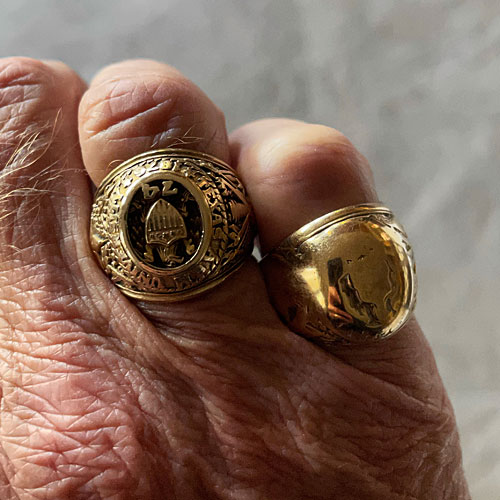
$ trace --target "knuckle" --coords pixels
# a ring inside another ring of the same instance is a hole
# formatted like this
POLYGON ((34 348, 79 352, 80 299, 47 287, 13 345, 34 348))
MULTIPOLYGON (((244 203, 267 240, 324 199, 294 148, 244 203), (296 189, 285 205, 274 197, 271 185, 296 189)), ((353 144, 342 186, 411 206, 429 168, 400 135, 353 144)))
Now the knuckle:
POLYGON ((192 82, 176 71, 155 66, 140 72, 133 68, 126 72, 120 71, 106 71, 105 75, 99 76, 83 96, 80 107, 80 128, 83 139, 100 141, 104 136, 106 140, 143 139, 158 145, 164 145, 178 139, 183 143, 197 142, 207 138, 207 128, 214 128, 218 136, 224 124, 223 115, 210 101, 206 95, 192 82))
POLYGON ((4 138, 4 144, 9 143, 8 136, 28 129, 39 130, 41 124, 46 124, 52 121, 59 110, 70 100, 74 100, 82 83, 74 72, 61 63, 50 65, 35 59, 20 57, 13 57, 0 60, 0 133, 4 138))
POLYGON ((98 85, 89 89, 83 97, 80 109, 82 123, 86 134, 92 136, 105 132, 119 126, 128 130, 127 125, 132 125, 136 118, 143 120, 148 116, 153 120, 151 133, 157 133, 154 129, 155 124, 159 126, 165 124, 164 118, 170 119, 181 116, 194 111, 196 107, 194 101, 193 93, 184 82, 145 75, 138 75, 125 78, 112 77, 103 81, 98 85))
POLYGON ((47 77, 49 73, 49 69, 47 65, 36 59, 24 57, 8 57, 0 59, 0 82, 4 85, 20 79, 26 79, 30 81, 40 81, 47 77))
POLYGON ((79 129, 84 158, 94 158, 94 167, 96 155, 100 160, 101 168, 106 169, 110 161, 117 159, 117 144, 121 153, 129 157, 141 151, 165 147, 188 147, 194 149, 203 149, 209 153, 224 157, 227 144, 224 119, 222 114, 200 88, 176 70, 166 65, 146 60, 124 62, 107 67, 95 77, 80 103, 79 116, 79 129))
POLYGON ((62 63, 57 62, 47 63, 34 59, 22 57, 0 58, 0 141, 2 145, 0 153, 0 166, 2 170, 8 163, 13 165, 16 159, 28 157, 30 152, 35 154, 45 149, 50 138, 54 131, 55 122, 59 122, 67 109, 74 108, 74 104, 81 94, 82 82, 78 76, 72 70, 62 63))
POLYGON ((370 175, 370 168, 367 161, 344 135, 335 129, 320 125, 294 122, 284 133, 282 132, 271 138, 266 144, 263 157, 271 176, 268 180, 273 183, 278 180, 287 184, 311 184, 315 186, 329 180, 343 182, 363 176, 370 175))
POLYGON ((12 57, 0 59, 0 106, 12 104, 30 99, 44 98, 53 101, 61 96, 54 96, 54 90, 70 89, 74 91, 81 82, 78 76, 67 66, 63 63, 57 62, 50 64, 34 59, 22 57, 12 57), (59 78, 62 74, 65 78, 59 78))
POLYGON ((307 167, 313 167, 327 163, 332 164, 349 162, 350 163, 358 161, 360 156, 350 141, 342 134, 334 129, 325 126, 312 124, 301 124, 290 129, 283 139, 274 141, 270 145, 270 151, 274 161, 279 160, 283 163, 288 164, 292 159, 294 163, 298 159, 307 167))
POLYGON ((54 79, 51 70, 45 65, 39 61, 33 59, 21 58, 14 58, 3 59, 0 63, 0 108, 1 112, 0 119, 3 126, 7 122, 13 113, 12 106, 18 108, 23 105, 25 109, 28 102, 32 105, 50 94, 49 91, 54 84, 54 79))

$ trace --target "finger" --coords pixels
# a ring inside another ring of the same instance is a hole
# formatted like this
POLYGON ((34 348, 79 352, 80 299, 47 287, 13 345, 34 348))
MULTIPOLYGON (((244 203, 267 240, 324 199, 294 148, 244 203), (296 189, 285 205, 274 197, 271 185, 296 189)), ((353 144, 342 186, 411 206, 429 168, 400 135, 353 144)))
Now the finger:
MULTIPOLYGON (((74 398, 77 390, 65 392, 62 381, 71 378, 72 346, 86 341, 78 336, 73 318, 79 266, 83 266, 88 245, 79 237, 87 228, 90 193, 88 180, 80 155, 77 130, 77 111, 80 98, 85 88, 83 81, 69 68, 61 63, 14 57, 0 60, 0 380, 1 384, 0 463, 5 474, 0 480, 9 482, 8 491, 0 488, 10 498, 20 498, 38 491, 53 492, 57 497, 61 490, 55 476, 59 474, 54 468, 58 447, 63 441, 59 432, 55 408, 63 407, 62 397, 74 398), (48 452, 53 442, 54 453, 48 452), (54 418, 43 418, 49 414, 54 418)), ((84 359, 81 350, 79 360, 84 359)))
MULTIPOLYGON (((172 67, 154 61, 138 60, 114 64, 104 69, 95 77, 81 102, 79 116, 80 139, 84 161, 90 176, 97 185, 108 170, 118 162, 151 149, 178 146, 211 154, 225 160, 229 160, 229 150, 224 116, 201 90, 172 67)), ((216 315, 227 316, 232 314, 240 320, 254 317, 255 308, 264 309, 261 314, 275 316, 269 304, 258 306, 266 296, 265 287, 255 263, 249 263, 212 291, 190 301, 166 305, 140 302, 139 306, 146 315, 166 331, 183 322, 185 333, 189 329, 186 320, 195 326, 202 316, 205 322, 217 322, 216 315), (237 307, 227 308, 235 296, 247 297, 237 307)), ((242 328, 235 328, 234 333, 239 332, 242 328)))
POLYGON ((341 207, 376 199, 371 171, 366 160, 339 131, 323 126, 285 119, 271 119, 254 122, 241 128, 231 135, 231 145, 234 161, 241 176, 248 185, 258 222, 260 243, 264 254, 301 226, 326 213, 341 207))
MULTIPOLYGON (((302 357, 296 357, 294 367, 308 375, 293 379, 302 394, 299 400, 302 407, 310 403, 314 431, 329 428, 330 436, 348 436, 347 441, 356 440, 356 453, 364 463, 387 464, 389 451, 410 464, 418 463, 418 469, 408 475, 415 477, 430 464, 439 463, 439 476, 454 477, 454 488, 465 489, 460 470, 460 453, 452 409, 440 380, 432 354, 414 319, 393 337, 377 343, 339 347, 327 352, 317 347, 314 353, 304 347, 302 357)), ((287 120, 265 120, 246 125, 230 136, 232 160, 247 188, 257 219, 262 249, 265 254, 291 233, 312 220, 332 210, 358 203, 376 201, 377 197, 368 162, 340 132, 326 127, 287 120)), ((358 475, 360 491, 364 491, 363 478, 358 475)), ((299 443, 308 427, 301 426, 299 443)), ((373 488, 365 497, 379 496, 373 488)), ((399 484, 393 491, 403 492, 399 484)), ((349 449, 344 443, 340 448, 349 449)))
MULTIPOLYGON (((246 186, 256 214, 262 251, 266 253, 291 233, 310 221, 335 209, 363 202, 372 202, 377 200, 373 179, 368 162, 340 132, 327 127, 289 120, 274 119, 250 123, 231 135, 231 145, 233 162, 246 186)), ((361 347, 336 348, 336 356, 364 370, 398 383, 411 384, 417 379, 426 380, 429 373, 436 374, 434 362, 428 346, 416 323, 412 321, 395 336, 383 342, 361 347)))
POLYGON ((8 58, 0 61, 0 271, 6 283, 1 292, 8 293, 9 286, 18 285, 18 292, 23 291, 19 283, 32 287, 38 279, 37 285, 42 287, 42 281, 46 275, 42 266, 57 266, 60 284, 70 276, 69 259, 63 259, 65 252, 71 251, 72 256, 83 250, 75 228, 80 224, 85 227, 85 210, 88 205, 89 189, 87 177, 80 158, 76 122, 78 103, 85 87, 83 81, 70 69, 60 62, 42 62, 26 58, 8 58), (39 266, 38 271, 30 283, 22 279, 33 266, 39 266), (76 218, 69 218, 68 213, 74 213, 76 218))
POLYGON ((172 67, 150 60, 132 60, 108 66, 96 75, 82 101, 79 114, 81 143, 84 162, 94 183, 98 185, 108 170, 120 162, 145 151, 166 147, 182 147, 211 154, 223 160, 228 161, 228 146, 224 115, 197 86, 172 67))

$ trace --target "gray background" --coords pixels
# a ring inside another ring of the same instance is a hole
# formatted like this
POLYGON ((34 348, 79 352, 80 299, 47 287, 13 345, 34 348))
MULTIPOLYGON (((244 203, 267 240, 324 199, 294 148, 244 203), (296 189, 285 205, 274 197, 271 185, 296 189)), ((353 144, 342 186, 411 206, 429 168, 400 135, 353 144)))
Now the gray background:
POLYGON ((500 344, 497 339, 500 304, 500 164, 500 2, 496 0, 342 0, 162 1, 98 0, 77 1, 18 0, 0 2, 0 54, 62 59, 88 78, 102 65, 129 57, 150 57, 171 63, 200 85, 226 113, 230 129, 250 120, 268 116, 289 116, 333 126, 346 133, 372 163, 381 199, 393 208, 408 230, 416 251, 420 282, 418 316, 434 348, 440 369, 454 403, 462 437, 466 471, 475 500, 500 499, 500 344))

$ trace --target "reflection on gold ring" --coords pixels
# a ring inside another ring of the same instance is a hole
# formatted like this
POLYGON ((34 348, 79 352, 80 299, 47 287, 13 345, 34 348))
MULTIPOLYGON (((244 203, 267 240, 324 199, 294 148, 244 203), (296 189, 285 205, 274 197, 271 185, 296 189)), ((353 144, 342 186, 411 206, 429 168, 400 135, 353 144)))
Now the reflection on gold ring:
POLYGON ((319 341, 328 343, 340 341, 361 342, 371 339, 385 338, 395 333, 407 320, 415 305, 416 285, 415 265, 412 250, 402 226, 397 222, 389 209, 377 204, 363 204, 335 211, 311 222, 291 235, 263 259, 267 286, 273 303, 285 322, 296 332, 319 341))

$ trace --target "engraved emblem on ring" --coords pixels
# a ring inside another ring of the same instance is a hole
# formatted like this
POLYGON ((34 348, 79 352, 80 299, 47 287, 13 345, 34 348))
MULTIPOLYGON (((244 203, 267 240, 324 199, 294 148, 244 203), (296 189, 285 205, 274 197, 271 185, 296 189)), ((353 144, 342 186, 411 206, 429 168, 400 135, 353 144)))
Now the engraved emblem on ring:
POLYGON ((181 272, 201 259, 208 245, 207 237, 210 233, 212 225, 210 218, 210 212, 203 195, 197 186, 188 179, 171 172, 160 171, 144 178, 134 186, 130 193, 124 200, 126 231, 122 233, 124 246, 133 261, 140 267, 156 273, 172 274, 181 272))

